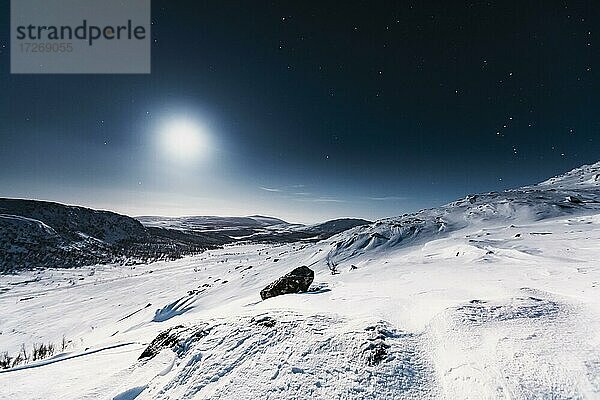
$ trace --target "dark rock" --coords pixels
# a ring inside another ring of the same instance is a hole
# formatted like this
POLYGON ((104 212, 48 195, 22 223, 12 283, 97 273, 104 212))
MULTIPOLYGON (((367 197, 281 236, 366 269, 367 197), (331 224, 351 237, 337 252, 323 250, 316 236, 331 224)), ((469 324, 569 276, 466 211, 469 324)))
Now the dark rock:
POLYGON ((391 346, 386 341, 387 338, 393 337, 397 337, 397 333, 394 328, 390 326, 382 321, 373 326, 369 326, 364 329, 370 333, 370 338, 368 338, 368 342, 363 346, 362 351, 368 365, 371 366, 375 366, 387 358, 388 351, 391 346))
POLYGON ((567 201, 571 203, 578 204, 583 203, 583 201, 577 197, 573 196, 567 196, 567 201))
POLYGON ((263 289, 260 293, 262 299, 264 300, 273 297, 286 294, 306 292, 313 281, 314 277, 314 271, 305 266, 302 266, 297 268, 273 282, 263 289))
POLYGON ((208 335, 210 330, 207 326, 185 327, 183 325, 179 325, 170 328, 158 334, 155 339, 151 342, 138 358, 138 360, 148 360, 153 358, 164 349, 170 349, 180 356, 185 353, 192 343, 208 335))
POLYGON ((171 348, 177 344, 180 339, 180 334, 186 329, 180 325, 168 329, 158 334, 156 338, 152 341, 142 353, 137 360, 146 359, 150 359, 157 355, 161 350, 167 348, 171 348))
POLYGON ((268 316, 264 316, 264 317, 256 319, 252 318, 251 322, 252 322, 256 324, 271 328, 275 326, 276 322, 273 318, 268 316))
POLYGON ((369 343, 364 350, 366 359, 369 366, 374 366, 378 364, 386 358, 387 351, 391 346, 380 340, 375 342, 369 343))

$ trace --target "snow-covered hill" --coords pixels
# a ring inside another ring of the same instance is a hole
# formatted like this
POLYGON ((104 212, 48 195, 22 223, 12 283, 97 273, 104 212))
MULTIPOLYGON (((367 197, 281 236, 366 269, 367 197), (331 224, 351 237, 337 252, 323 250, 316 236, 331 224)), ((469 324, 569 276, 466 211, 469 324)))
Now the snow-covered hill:
POLYGON ((150 230, 133 218, 107 211, 102 211, 44 201, 0 198, 0 273, 42 267, 72 267, 97 264, 118 263, 132 264, 163 259, 178 258, 186 254, 198 253, 211 245, 195 238, 181 237, 174 239, 168 236, 168 232, 160 229, 150 230))
POLYGON ((255 244, 232 245, 183 259, 125 268, 108 265, 73 269, 47 269, 0 277, 0 349, 14 355, 36 343, 54 343, 59 349, 54 356, 0 371, 0 399, 19 399, 367 399, 600 399, 600 211, 597 198, 600 190, 594 176, 600 165, 595 163, 541 184, 510 191, 472 196, 444 206, 350 230, 317 243, 255 244), (307 293, 279 296, 262 301, 258 292, 270 282, 302 264, 315 270, 315 286, 307 293))
POLYGON ((422 243, 438 237, 443 237, 451 232, 469 227, 485 227, 515 223, 532 222, 555 217, 571 215, 587 215, 600 211, 600 163, 581 167, 536 185, 500 192, 492 192, 475 195, 469 195, 462 199, 437 208, 422 210, 416 213, 406 214, 400 217, 381 220, 367 226, 361 226, 338 237, 334 247, 329 254, 331 263, 335 264, 345 259, 376 249, 383 250, 408 245, 414 242, 422 243))

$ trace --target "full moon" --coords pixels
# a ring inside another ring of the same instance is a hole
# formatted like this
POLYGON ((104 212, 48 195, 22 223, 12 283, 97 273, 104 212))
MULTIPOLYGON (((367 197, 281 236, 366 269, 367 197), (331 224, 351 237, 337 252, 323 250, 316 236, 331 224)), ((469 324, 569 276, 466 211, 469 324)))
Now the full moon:
POLYGON ((206 133, 197 123, 191 120, 183 119, 179 119, 168 122, 163 128, 161 138, 161 146, 170 158, 179 161, 188 161, 196 159, 206 151, 207 145, 206 133))

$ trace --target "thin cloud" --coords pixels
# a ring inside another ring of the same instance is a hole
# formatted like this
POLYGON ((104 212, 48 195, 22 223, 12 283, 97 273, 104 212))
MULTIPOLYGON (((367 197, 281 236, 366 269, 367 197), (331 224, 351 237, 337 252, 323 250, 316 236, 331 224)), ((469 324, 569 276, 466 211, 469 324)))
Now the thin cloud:
POLYGON ((398 196, 383 196, 381 197, 369 197, 365 198, 368 200, 377 201, 395 201, 406 200, 406 197, 398 196))
POLYGON ((297 201, 310 202, 335 203, 344 203, 347 201, 343 200, 334 198, 322 197, 318 197, 320 198, 311 198, 297 199, 297 201))
POLYGON ((281 192, 281 190, 276 188, 272 188, 264 187, 260 186, 262 187, 258 187, 262 190, 269 192, 281 192))

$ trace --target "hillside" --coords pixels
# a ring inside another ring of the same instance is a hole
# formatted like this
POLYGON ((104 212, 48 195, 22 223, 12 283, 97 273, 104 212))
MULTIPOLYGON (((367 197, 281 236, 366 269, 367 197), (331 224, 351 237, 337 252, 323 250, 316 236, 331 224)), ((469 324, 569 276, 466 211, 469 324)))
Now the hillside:
POLYGON ((149 230, 133 218, 107 211, 102 211, 81 207, 43 201, 1 198, 0 203, 0 272, 10 272, 23 269, 49 267, 70 267, 99 264, 118 263, 134 264, 164 259, 175 259, 187 254, 194 254, 211 246, 189 237, 169 238, 166 230, 149 230))

